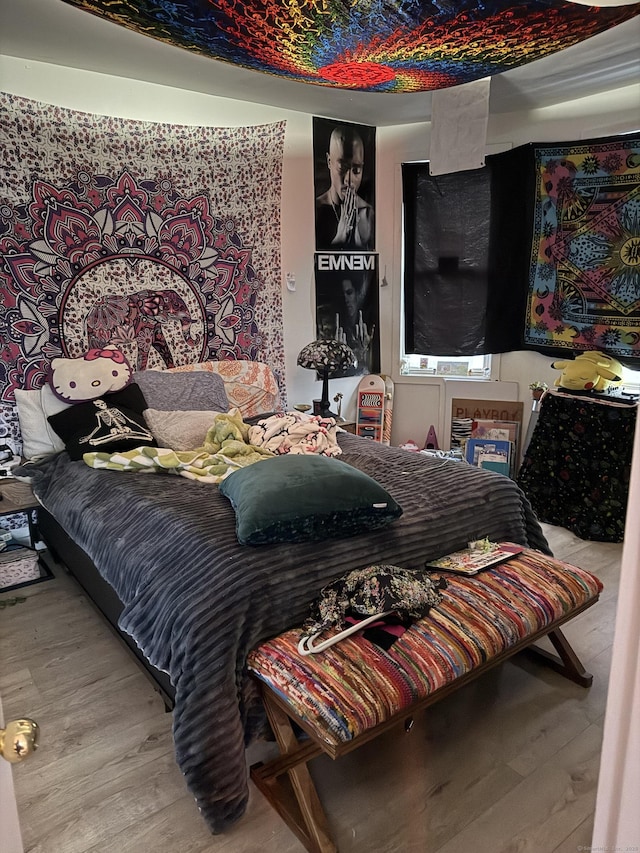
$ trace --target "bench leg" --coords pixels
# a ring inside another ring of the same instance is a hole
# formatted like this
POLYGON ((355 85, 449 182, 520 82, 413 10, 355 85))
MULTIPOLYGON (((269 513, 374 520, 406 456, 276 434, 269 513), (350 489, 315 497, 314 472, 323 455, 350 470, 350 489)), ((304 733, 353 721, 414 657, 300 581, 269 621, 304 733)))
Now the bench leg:
POLYGON ((543 662, 559 673, 583 687, 589 687, 593 680, 593 675, 587 672, 570 644, 559 628, 549 632, 548 636, 559 657, 555 656, 548 651, 535 645, 528 646, 525 650, 537 658, 542 658, 543 662))
MULTIPOLYGON (((299 839, 309 853, 337 853, 337 848, 331 838, 328 823, 306 763, 324 752, 313 740, 299 741, 292 726, 291 719, 272 697, 268 689, 262 689, 262 696, 266 712, 281 753, 278 757, 266 763, 251 766, 251 778, 257 787, 299 839)), ((556 652, 557 656, 533 644, 525 646, 523 640, 516 650, 526 652, 582 687, 589 687, 594 677, 586 671, 573 649, 560 629, 556 628, 546 633, 556 652)), ((465 683, 482 671, 514 654, 513 650, 478 668, 478 672, 461 677, 459 681, 465 683)), ((436 692, 440 697, 446 695, 454 689, 451 683, 447 688, 436 692)), ((426 707, 434 701, 433 696, 430 701, 422 703, 421 707, 426 707)))
POLYGON ((327 819, 306 763, 323 752, 311 741, 301 744, 297 738, 288 716, 271 700, 267 691, 263 691, 263 700, 269 721, 282 755, 272 761, 253 765, 250 774, 253 782, 299 839, 309 853, 337 853, 337 848, 331 839, 327 819))

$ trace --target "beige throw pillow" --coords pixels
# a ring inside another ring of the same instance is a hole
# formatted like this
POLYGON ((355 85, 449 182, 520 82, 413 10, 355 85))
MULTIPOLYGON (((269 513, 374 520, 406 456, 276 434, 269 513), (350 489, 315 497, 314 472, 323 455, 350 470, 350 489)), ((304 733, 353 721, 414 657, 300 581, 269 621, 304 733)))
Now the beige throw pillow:
POLYGON ((216 416, 219 412, 212 410, 201 411, 197 410, 187 411, 176 410, 172 411, 153 409, 149 408, 144 411, 144 417, 159 447, 168 448, 178 451, 192 450, 201 447, 204 443, 207 432, 214 422, 216 416))

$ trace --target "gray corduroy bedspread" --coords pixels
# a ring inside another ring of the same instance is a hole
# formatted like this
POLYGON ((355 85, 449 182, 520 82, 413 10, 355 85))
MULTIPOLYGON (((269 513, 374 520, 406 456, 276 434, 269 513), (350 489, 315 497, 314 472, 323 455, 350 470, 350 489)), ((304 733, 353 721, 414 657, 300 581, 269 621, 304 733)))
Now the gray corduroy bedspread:
POLYGON ((376 563, 389 563, 408 568, 423 568, 425 560, 465 547, 469 541, 486 537, 494 541, 507 540, 550 553, 548 544, 525 496, 511 479, 452 460, 437 459, 341 433, 342 461, 363 470, 383 485, 404 508, 403 516, 387 528, 364 535, 315 543, 249 547, 236 542, 234 510, 215 485, 203 485, 170 474, 97 471, 63 453, 35 469, 33 487, 39 501, 88 555, 125 605, 120 624, 154 666, 169 673, 175 691, 173 725, 176 759, 211 831, 220 833, 241 817, 247 805, 248 785, 244 751, 263 726, 257 694, 243 667, 250 648, 306 619, 309 605, 326 582, 353 569, 376 563))

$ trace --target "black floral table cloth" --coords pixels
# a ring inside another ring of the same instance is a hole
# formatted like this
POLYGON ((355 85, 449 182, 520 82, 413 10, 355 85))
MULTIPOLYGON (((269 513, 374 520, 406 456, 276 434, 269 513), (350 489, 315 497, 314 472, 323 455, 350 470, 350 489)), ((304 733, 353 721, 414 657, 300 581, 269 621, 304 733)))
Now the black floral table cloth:
POLYGON ((623 541, 637 405, 602 398, 574 395, 558 392, 549 392, 542 399, 538 419, 517 478, 518 483, 529 499, 539 520, 566 528, 585 540, 619 542, 623 541))

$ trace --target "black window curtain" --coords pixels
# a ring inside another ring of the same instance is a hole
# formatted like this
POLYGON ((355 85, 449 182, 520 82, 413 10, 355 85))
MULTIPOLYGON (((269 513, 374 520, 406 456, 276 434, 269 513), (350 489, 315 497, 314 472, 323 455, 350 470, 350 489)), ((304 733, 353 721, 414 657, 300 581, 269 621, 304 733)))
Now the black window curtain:
POLYGON ((428 163, 403 164, 404 246, 404 296, 405 352, 450 356, 472 356, 521 349, 523 320, 526 308, 528 253, 531 217, 526 200, 531 194, 525 190, 535 178, 525 151, 515 150, 488 157, 484 168, 436 176, 430 175, 428 163))

